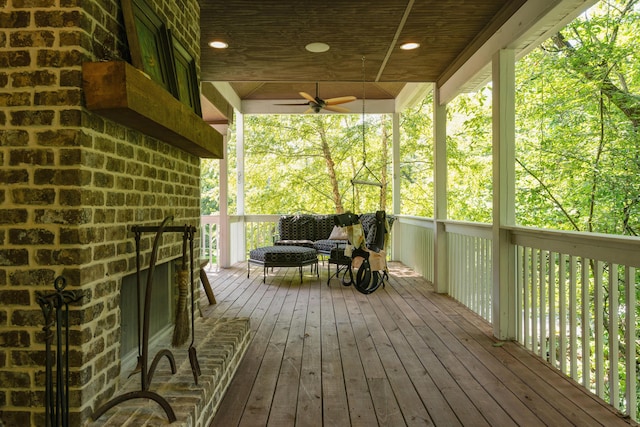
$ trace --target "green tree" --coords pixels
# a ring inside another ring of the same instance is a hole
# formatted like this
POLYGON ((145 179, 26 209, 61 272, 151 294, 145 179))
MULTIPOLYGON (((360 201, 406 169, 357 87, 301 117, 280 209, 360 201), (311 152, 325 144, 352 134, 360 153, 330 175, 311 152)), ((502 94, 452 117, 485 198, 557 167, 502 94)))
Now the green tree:
POLYGON ((491 222, 492 210, 492 138, 491 95, 490 87, 486 87, 474 93, 462 94, 447 106, 447 119, 448 195, 447 204, 450 219, 487 223, 491 222))
MULTIPOLYGON (((288 115, 248 116, 246 122, 245 160, 246 168, 246 213, 342 212, 350 209, 359 210, 365 206, 375 210, 380 203, 371 200, 383 200, 383 194, 371 194, 365 190, 352 188, 350 181, 363 161, 362 142, 362 123, 358 115, 288 115)), ((386 173, 388 152, 375 146, 377 140, 388 146, 390 142, 381 129, 382 122, 379 117, 367 118, 373 125, 366 125, 367 166, 381 176, 386 173)))
POLYGON ((637 43, 639 28, 638 0, 616 1, 602 1, 519 62, 517 95, 518 145, 517 151, 518 171, 517 218, 524 225, 605 233, 637 235, 640 225, 639 167, 640 79, 637 43))
POLYGON ((204 215, 219 213, 219 182, 219 164, 216 160, 206 159, 201 162, 201 194, 200 198, 201 206, 201 214, 204 215))
POLYGON ((432 111, 433 97, 431 92, 419 105, 402 112, 400 124, 400 160, 401 214, 429 217, 433 217, 433 134, 432 111))

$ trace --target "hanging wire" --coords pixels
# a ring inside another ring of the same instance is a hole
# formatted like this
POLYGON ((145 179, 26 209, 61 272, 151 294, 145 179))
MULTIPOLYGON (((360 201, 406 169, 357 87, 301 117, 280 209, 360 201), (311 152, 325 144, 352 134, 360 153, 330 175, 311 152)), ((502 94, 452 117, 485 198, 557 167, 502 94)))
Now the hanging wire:
POLYGON ((362 58, 362 73, 363 77, 362 88, 362 133, 363 163, 363 167, 366 163, 366 147, 365 140, 366 142, 365 111, 366 89, 366 84, 365 55, 362 58))
POLYGON ((352 187, 353 187, 357 184, 375 186, 382 188, 383 186, 381 182, 369 168, 366 164, 366 131, 365 108, 366 93, 365 90, 366 85, 365 62, 365 58, 363 55, 362 60, 363 86, 362 99, 362 143, 363 159, 362 166, 358 170, 351 181, 352 187), (363 171, 363 169, 367 171, 369 175, 374 177, 376 181, 370 181, 359 179, 357 179, 359 174, 363 171))
POLYGON ((366 133, 365 106, 366 94, 365 89, 366 85, 365 64, 365 58, 363 55, 362 60, 363 86, 362 95, 362 149, 363 161, 361 166, 355 174, 351 181, 352 189, 352 199, 353 209, 355 212, 356 196, 355 186, 358 185, 374 186, 382 189, 383 185, 382 183, 369 168, 366 164, 366 133), (373 176, 375 181, 360 179, 357 178, 364 169, 368 175, 373 176))

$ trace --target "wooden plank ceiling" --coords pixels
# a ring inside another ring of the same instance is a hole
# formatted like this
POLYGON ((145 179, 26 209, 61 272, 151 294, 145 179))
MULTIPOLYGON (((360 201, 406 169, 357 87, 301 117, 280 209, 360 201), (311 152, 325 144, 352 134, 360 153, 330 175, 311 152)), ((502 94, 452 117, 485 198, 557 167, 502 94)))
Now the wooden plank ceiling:
POLYGON ((451 63, 469 55, 474 48, 484 41, 523 4, 525 0, 382 0, 378 1, 358 0, 323 2, 315 0, 278 1, 228 0, 223 1, 201 0, 201 77, 203 81, 228 82, 242 100, 297 99, 301 90, 315 95, 315 83, 319 81, 319 94, 324 98, 351 95, 362 98, 364 76, 367 82, 365 93, 367 99, 394 99, 407 82, 435 82, 452 73, 451 63), (304 49, 311 42, 323 42, 331 47, 326 53, 312 53, 304 49), (207 46, 211 40, 223 40, 230 45, 224 51, 207 46), (400 45, 406 42, 421 43, 419 50, 401 51, 400 45))

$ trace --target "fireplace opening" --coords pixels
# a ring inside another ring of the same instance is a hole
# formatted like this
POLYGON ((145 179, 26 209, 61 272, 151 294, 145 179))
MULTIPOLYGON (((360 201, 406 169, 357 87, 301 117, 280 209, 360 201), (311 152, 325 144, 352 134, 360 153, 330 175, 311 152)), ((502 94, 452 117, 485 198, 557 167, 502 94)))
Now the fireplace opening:
MULTIPOLYGON (((150 316, 150 337, 149 344, 150 348, 160 345, 166 346, 170 344, 172 329, 175 319, 175 308, 176 302, 173 294, 175 275, 175 261, 170 261, 155 266, 154 272, 150 316)), ((136 368, 138 352, 138 324, 137 317, 139 312, 137 308, 137 286, 136 273, 123 277, 122 283, 120 304, 121 314, 121 371, 124 375, 128 375, 136 368)), ((141 271, 141 297, 140 316, 142 315, 148 270, 141 271)), ((140 317, 140 326, 143 323, 140 317)))

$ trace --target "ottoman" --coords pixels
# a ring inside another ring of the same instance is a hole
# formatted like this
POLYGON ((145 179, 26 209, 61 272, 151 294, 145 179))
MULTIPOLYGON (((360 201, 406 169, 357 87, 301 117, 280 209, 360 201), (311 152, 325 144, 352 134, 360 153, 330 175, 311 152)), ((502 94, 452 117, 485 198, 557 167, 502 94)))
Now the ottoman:
POLYGON ((270 246, 257 248, 250 251, 248 262, 248 267, 247 278, 249 277, 251 264, 263 265, 263 283, 266 282, 266 272, 269 267, 299 267, 300 279, 302 284, 302 267, 306 265, 315 265, 316 272, 319 278, 317 251, 312 248, 297 246, 281 245, 283 246, 270 246))

